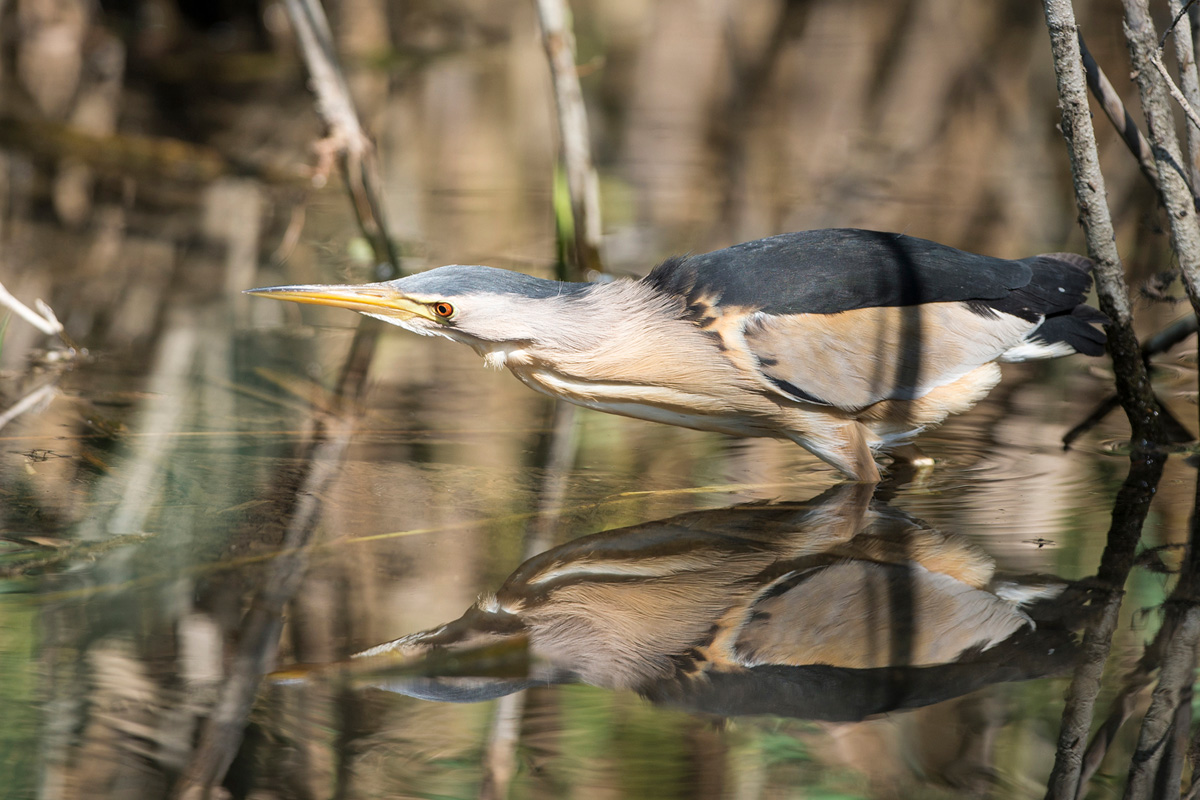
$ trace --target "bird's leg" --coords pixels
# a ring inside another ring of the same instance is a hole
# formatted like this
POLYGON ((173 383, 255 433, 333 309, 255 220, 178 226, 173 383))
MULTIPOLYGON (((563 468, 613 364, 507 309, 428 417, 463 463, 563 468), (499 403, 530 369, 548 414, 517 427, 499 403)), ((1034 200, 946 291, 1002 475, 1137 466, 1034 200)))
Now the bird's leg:
POLYGON ((809 451, 836 467, 852 480, 874 484, 880 481, 880 473, 868 442, 869 430, 855 419, 831 422, 822 422, 820 428, 811 429, 803 434, 793 434, 792 439, 809 451))

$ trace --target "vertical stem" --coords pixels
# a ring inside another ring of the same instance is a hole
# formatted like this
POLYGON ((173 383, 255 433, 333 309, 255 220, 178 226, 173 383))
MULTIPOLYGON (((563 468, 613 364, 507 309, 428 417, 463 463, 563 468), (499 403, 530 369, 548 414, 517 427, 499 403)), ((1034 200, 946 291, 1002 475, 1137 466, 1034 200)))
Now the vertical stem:
POLYGON ((1157 50, 1157 38, 1146 0, 1124 0, 1125 16, 1125 32, 1133 69, 1136 77, 1149 139, 1154 153, 1158 171, 1160 196, 1168 216, 1172 245, 1180 266, 1193 310, 1200 312, 1200 227, 1197 223, 1195 205, 1186 180, 1187 175, 1175 128, 1176 120, 1171 110, 1168 90, 1153 64, 1153 57, 1157 50))
POLYGON ((1081 647, 1081 659, 1072 678, 1063 712, 1054 764, 1047 786, 1046 800, 1074 800, 1079 794, 1083 758, 1104 670, 1118 622, 1124 584, 1132 568, 1141 531, 1165 464, 1165 455, 1152 449, 1139 450, 1131 455, 1130 470, 1116 498, 1106 544, 1096 576, 1098 586, 1094 604, 1101 610, 1086 629, 1081 647))
MULTIPOLYGON (((563 156, 574 227, 575 248, 574 279, 580 279, 588 270, 603 271, 599 248, 601 227, 598 180, 592 159, 586 111, 575 65, 574 39, 568 24, 569 13, 565 0, 537 0, 536 6, 553 82, 563 156)), ((567 478, 577 450, 577 407, 556 399, 554 407, 554 416, 537 516, 525 530, 524 558, 528 559, 548 548, 552 543, 566 490, 567 478)), ((526 693, 521 692, 501 698, 490 731, 484 758, 484 778, 479 795, 482 800, 494 800, 507 796, 510 781, 515 771, 515 752, 520 740, 520 728, 525 708, 526 693)))
POLYGON ((1159 410, 1132 326, 1132 311, 1123 269, 1117 249, 1091 119, 1076 23, 1071 0, 1042 0, 1050 36, 1062 116, 1062 130, 1068 146, 1077 205, 1087 240, 1089 255, 1095 262, 1096 288, 1101 309, 1110 319, 1107 329, 1109 351, 1113 359, 1118 395, 1131 423, 1135 442, 1161 442, 1165 438, 1159 410))
POLYGON ((1160 634, 1148 650, 1143 662, 1159 655, 1161 666, 1158 682, 1143 720, 1136 748, 1133 755, 1125 791, 1125 798, 1180 796, 1181 752, 1186 745, 1178 740, 1187 736, 1189 725, 1179 726, 1187 718, 1182 706, 1191 702, 1191 688, 1195 681, 1197 645, 1200 640, 1200 605, 1196 602, 1200 593, 1200 478, 1197 478, 1187 552, 1181 568, 1179 580, 1166 603, 1166 613, 1160 634))
POLYGON ((354 210, 364 235, 372 247, 377 261, 390 264, 395 277, 401 274, 399 258, 387 229, 383 206, 381 185, 373 145, 361 125, 344 75, 337 58, 328 21, 319 0, 285 0, 284 5, 311 78, 311 86, 317 98, 317 109, 330 131, 330 139, 338 148, 342 156, 342 167, 354 210))
POLYGON ((576 269, 581 273, 591 270, 602 271, 600 252, 601 223, 598 178, 593 164, 586 110, 575 64, 574 38, 568 23, 569 13, 565 0, 537 0, 536 5, 553 83, 566 175, 575 225, 576 269))
MULTIPOLYGON (((1200 74, 1197 70, 1193 44, 1192 30, 1188 20, 1180 20, 1173 30, 1176 60, 1183 94, 1189 104, 1194 108, 1200 108, 1200 74)), ((1200 128, 1187 124, 1188 171, 1187 169, 1188 182, 1193 191, 1200 185, 1200 128)), ((1173 20, 1179 16, 1183 8, 1183 0, 1169 0, 1168 6, 1173 20)))
POLYGON ((309 545, 320 521, 324 493, 337 476, 354 425, 344 420, 317 418, 312 437, 305 445, 305 473, 296 486, 279 485, 277 491, 290 495, 293 500, 281 548, 282 554, 270 562, 263 582, 245 615, 229 669, 229 675, 208 718, 201 727, 197 744, 170 793, 175 800, 201 800, 210 796, 212 788, 220 784, 237 752, 263 676, 278 652, 285 607, 299 588, 307 567, 309 545))

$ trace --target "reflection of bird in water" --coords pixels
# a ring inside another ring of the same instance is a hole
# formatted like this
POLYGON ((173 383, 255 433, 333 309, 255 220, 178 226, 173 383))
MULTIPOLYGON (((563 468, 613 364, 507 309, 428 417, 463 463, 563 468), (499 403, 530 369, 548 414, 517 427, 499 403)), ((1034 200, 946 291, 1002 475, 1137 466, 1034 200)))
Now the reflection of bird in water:
POLYGON ((726 434, 791 439, 858 481, 879 481, 874 453, 900 445, 917 432, 975 404, 1001 379, 997 363, 1103 351, 1104 335, 1090 324, 1104 318, 1082 300, 1090 285, 1090 260, 1071 254, 1043 255, 1012 261, 971 254, 928 241, 896 234, 840 229, 787 234, 661 263, 643 280, 592 284, 562 283, 480 266, 449 266, 385 283, 356 286, 289 286, 252 290, 267 297, 349 308, 426 335, 438 335, 470 345, 492 366, 505 366, 530 387, 588 408, 726 434))
POLYGON ((892 708, 927 704, 989 682, 1041 674, 1060 668, 1073 649, 1062 629, 1036 629, 1022 604, 1057 597, 1065 583, 1044 581, 1025 584, 996 580, 992 559, 965 539, 939 532, 890 507, 870 502, 867 487, 846 485, 805 504, 750 505, 692 513, 653 523, 581 537, 522 563, 495 594, 484 597, 456 621, 366 650, 346 667, 357 673, 420 663, 495 649, 507 642, 527 647, 534 666, 531 679, 381 678, 372 684, 436 699, 480 700, 540 682, 578 680, 602 687, 632 689, 654 699, 721 713, 776 713, 832 719, 857 718, 892 708))

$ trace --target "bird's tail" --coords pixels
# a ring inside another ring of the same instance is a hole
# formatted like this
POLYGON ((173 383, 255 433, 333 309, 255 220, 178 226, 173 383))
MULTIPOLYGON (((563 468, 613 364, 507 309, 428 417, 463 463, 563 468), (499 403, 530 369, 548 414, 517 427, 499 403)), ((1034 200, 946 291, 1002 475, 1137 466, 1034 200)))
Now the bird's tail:
POLYGON ((1108 322, 1104 314, 1083 301, 1091 287, 1093 263, 1090 259, 1073 253, 1055 253, 1036 256, 1023 260, 1034 272, 1030 284, 1014 292, 1010 301, 1019 307, 1008 311, 1028 319, 1042 319, 1041 324, 1027 335, 1024 342, 1005 353, 1002 360, 1015 361, 1054 357, 1076 353, 1097 356, 1104 354, 1106 336, 1095 324, 1108 322))

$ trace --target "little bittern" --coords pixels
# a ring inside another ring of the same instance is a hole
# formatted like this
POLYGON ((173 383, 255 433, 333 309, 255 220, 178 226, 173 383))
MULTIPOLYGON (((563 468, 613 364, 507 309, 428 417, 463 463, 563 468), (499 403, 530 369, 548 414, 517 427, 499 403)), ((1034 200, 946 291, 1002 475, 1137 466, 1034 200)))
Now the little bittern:
POLYGON ((875 456, 978 402, 1001 378, 997 363, 1104 352, 1103 315, 1082 302, 1091 284, 1091 261, 1075 254, 1047 254, 1012 261, 979 255, 904 235, 849 229, 830 229, 779 235, 700 255, 668 259, 642 279, 595 283, 565 283, 483 266, 447 266, 392 281, 358 286, 306 285, 252 290, 266 297, 348 308, 424 335, 438 335, 472 346, 492 367, 506 367, 533 389, 589 408, 654 421, 735 435, 791 439, 857 481, 879 481, 875 456))
POLYGON ((926 523, 872 499, 869 485, 842 484, 805 503, 751 504, 696 512, 577 538, 531 558, 456 620, 370 648, 342 663, 285 669, 281 680, 342 672, 362 683, 431 699, 466 701, 487 699, 531 685, 578 681, 605 688, 633 690, 653 700, 720 714, 779 714, 830 719, 852 719, 956 696, 991 682, 1045 674, 1068 664, 1072 653, 1071 610, 1079 604, 1064 580, 997 575, 994 560, 965 538, 931 529, 926 523))

